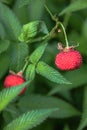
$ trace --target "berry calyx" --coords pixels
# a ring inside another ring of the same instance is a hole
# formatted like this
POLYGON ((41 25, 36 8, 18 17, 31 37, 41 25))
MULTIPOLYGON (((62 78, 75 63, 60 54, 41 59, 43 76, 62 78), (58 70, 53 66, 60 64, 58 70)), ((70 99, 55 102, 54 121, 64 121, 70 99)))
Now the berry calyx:
POLYGON ((61 70, 67 70, 65 71, 70 70, 74 70, 78 68, 80 68, 80 67, 82 63, 82 57, 79 51, 78 51, 74 49, 75 47, 76 46, 67 47, 63 48, 62 45, 63 44, 58 44, 58 49, 59 47, 60 51, 56 56, 55 61, 56 66, 61 70))
MULTIPOLYGON (((17 74, 11 71, 10 70, 11 74, 10 74, 5 78, 4 83, 4 87, 7 88, 13 87, 19 85, 23 84, 25 81, 25 80, 22 75, 22 72, 21 71, 17 73, 17 74)), ((20 95, 24 93, 26 89, 27 88, 23 88, 19 94, 20 95)))

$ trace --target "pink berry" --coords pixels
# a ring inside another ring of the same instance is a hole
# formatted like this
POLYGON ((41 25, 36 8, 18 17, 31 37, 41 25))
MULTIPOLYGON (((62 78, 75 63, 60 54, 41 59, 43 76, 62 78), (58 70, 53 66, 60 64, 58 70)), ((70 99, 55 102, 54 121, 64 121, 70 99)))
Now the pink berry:
MULTIPOLYGON (((13 87, 19 85, 23 84, 25 81, 26 80, 22 77, 16 74, 9 74, 5 79, 4 83, 4 87, 7 88, 13 87)), ((21 92, 18 94, 20 95, 24 93, 26 89, 27 88, 23 88, 21 92)))
POLYGON ((82 57, 80 53, 78 53, 80 52, 71 48, 68 49, 62 49, 57 55, 55 61, 56 66, 61 70, 73 70, 79 68, 80 68, 80 67, 82 63, 82 57))

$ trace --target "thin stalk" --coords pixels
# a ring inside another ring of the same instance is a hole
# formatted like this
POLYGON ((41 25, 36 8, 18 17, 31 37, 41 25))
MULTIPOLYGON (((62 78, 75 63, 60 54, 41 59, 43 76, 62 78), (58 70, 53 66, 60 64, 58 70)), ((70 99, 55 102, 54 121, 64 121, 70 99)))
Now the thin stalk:
POLYGON ((51 17, 56 23, 55 27, 51 30, 54 31, 58 28, 59 24, 62 28, 64 35, 66 46, 66 48, 69 48, 69 45, 67 36, 64 25, 59 21, 58 20, 58 19, 55 15, 54 16, 45 4, 45 7, 47 11, 50 15, 51 17))
POLYGON ((66 48, 69 48, 69 45, 67 36, 64 25, 60 22, 57 23, 60 24, 63 30, 65 40, 66 44, 66 48))
POLYGON ((23 74, 26 68, 29 63, 29 57, 27 57, 25 61, 27 62, 25 63, 23 68, 22 71, 23 74))
POLYGON ((53 21, 54 20, 55 22, 55 17, 46 5, 45 6, 45 7, 47 11, 50 15, 53 21))

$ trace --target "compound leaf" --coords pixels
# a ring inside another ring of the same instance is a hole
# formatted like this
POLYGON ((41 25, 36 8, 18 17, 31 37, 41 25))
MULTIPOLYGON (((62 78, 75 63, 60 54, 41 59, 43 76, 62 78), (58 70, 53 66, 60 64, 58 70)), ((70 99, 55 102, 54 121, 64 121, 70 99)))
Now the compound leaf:
POLYGON ((32 21, 34 22, 30 22, 24 25, 23 26, 22 31, 21 29, 21 33, 18 39, 20 39, 18 40, 22 42, 26 42, 30 43, 35 39, 37 38, 37 42, 38 40, 42 40, 42 39, 48 32, 47 28, 44 22, 40 21, 32 21))

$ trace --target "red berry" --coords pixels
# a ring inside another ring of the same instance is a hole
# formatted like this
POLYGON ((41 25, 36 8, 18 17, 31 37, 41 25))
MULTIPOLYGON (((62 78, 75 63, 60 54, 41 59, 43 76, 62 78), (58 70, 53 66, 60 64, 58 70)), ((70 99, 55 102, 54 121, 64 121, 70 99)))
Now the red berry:
MULTIPOLYGON (((26 80, 22 77, 16 74, 9 74, 5 79, 4 83, 4 87, 7 88, 13 87, 19 85, 23 84, 25 81, 26 80)), ((23 88, 21 92, 18 94, 20 95, 24 93, 26 89, 27 88, 23 88)))
POLYGON ((59 51, 61 52, 57 54, 55 61, 56 66, 60 69, 63 70, 72 70, 76 69, 80 67, 82 63, 82 57, 80 53, 78 53, 80 52, 71 48, 68 49, 64 48, 66 49, 62 49, 62 51, 59 51))

